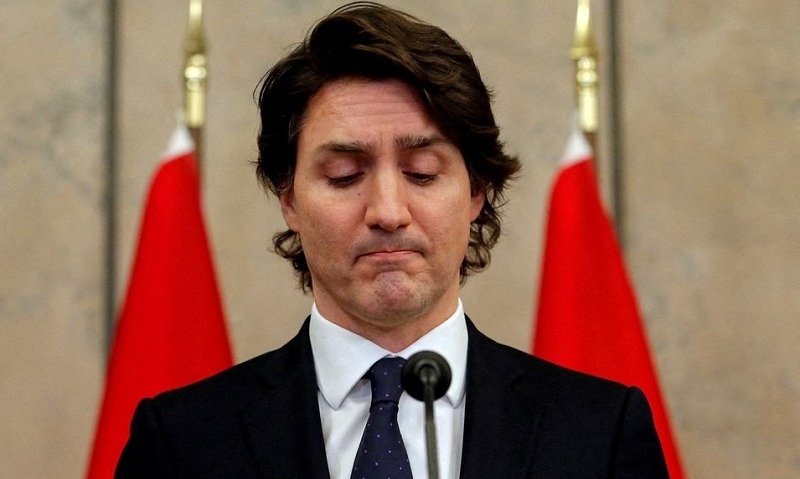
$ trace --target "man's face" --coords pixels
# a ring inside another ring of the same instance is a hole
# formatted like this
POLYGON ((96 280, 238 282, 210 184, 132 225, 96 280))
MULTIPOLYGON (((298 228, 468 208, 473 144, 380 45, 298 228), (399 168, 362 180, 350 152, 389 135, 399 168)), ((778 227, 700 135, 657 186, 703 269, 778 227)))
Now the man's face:
POLYGON ((315 302, 321 313, 330 320, 365 337, 390 333, 406 334, 412 341, 440 323, 456 310, 459 287, 459 269, 467 249, 471 224, 483 206, 483 194, 472 195, 467 170, 459 150, 439 131, 412 89, 400 81, 340 80, 326 84, 310 102, 298 141, 294 186, 279 199, 287 226, 298 234, 311 272, 315 302))

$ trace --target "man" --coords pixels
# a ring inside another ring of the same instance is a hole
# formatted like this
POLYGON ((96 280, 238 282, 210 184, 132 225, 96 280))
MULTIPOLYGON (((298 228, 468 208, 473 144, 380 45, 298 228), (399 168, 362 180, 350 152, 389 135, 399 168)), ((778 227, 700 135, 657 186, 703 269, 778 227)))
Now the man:
POLYGON ((261 125, 257 173, 264 185, 278 197, 288 229, 274 237, 276 251, 292 262, 303 289, 312 291, 315 306, 297 336, 286 345, 197 384, 142 401, 134 417, 130 439, 120 459, 116 477, 323 478, 374 477, 388 462, 399 460, 390 477, 427 477, 422 404, 406 394, 372 408, 381 387, 377 371, 389 363, 394 371, 414 352, 431 349, 442 354, 452 366, 453 381, 446 395, 435 403, 441 478, 544 477, 667 477, 666 468, 646 401, 639 390, 571 372, 496 343, 478 332, 463 312, 458 290, 468 275, 484 268, 500 232, 499 211, 506 185, 520 167, 518 160, 504 153, 491 109, 489 95, 469 54, 445 32, 398 11, 365 1, 342 7, 321 21, 302 43, 266 74, 259 94, 261 125), (386 434, 397 434, 396 446, 385 451, 371 442, 386 434), (382 407, 390 409, 387 432, 373 432, 382 407))

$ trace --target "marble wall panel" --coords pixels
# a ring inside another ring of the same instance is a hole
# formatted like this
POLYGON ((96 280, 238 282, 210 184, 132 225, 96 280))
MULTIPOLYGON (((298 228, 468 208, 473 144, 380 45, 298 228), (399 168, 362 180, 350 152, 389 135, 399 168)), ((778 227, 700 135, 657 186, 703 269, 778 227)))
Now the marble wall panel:
POLYGON ((694 477, 797 477, 800 472, 800 302, 798 291, 800 284, 800 167, 796 158, 800 143, 800 62, 800 5, 793 1, 760 2, 741 0, 726 2, 621 2, 621 26, 626 227, 629 258, 662 372, 688 469, 694 477))
POLYGON ((83 469, 94 422, 104 351, 103 325, 105 230, 105 91, 107 38, 105 4, 98 1, 29 2, 12 0, 0 2, 0 83, 0 317, 0 477, 77 477, 83 469))

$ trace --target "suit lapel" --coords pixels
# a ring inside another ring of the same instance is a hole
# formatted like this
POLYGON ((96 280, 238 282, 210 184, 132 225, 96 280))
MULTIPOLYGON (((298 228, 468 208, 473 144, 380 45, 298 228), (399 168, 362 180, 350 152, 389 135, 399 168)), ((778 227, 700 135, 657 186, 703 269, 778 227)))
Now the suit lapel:
POLYGON ((250 436, 252 447, 264 477, 329 479, 329 475, 317 399, 317 386, 308 330, 307 319, 298 335, 283 347, 267 355, 256 370, 257 380, 256 390, 242 400, 242 417, 250 436))
POLYGON ((535 449, 536 433, 544 411, 535 399, 528 382, 522 380, 526 372, 510 355, 507 349, 496 343, 478 331, 467 318, 469 337, 467 371, 466 407, 461 472, 461 479, 480 479, 490 477, 501 477, 505 479, 524 477, 531 468, 535 449))
MULTIPOLYGON (((306 320, 298 335, 283 347, 264 356, 254 368, 256 379, 251 390, 243 391, 241 401, 241 419, 249 434, 250 442, 263 478, 330 479, 319 413, 316 379, 306 320)), ((531 469, 536 443, 536 432, 543 414, 542 408, 534 398, 534 393, 523 378, 525 370, 514 361, 507 350, 479 332, 467 317, 469 339, 467 369, 466 404, 461 473, 461 479, 484 479, 488 477, 500 477, 507 479, 522 477, 531 469)))

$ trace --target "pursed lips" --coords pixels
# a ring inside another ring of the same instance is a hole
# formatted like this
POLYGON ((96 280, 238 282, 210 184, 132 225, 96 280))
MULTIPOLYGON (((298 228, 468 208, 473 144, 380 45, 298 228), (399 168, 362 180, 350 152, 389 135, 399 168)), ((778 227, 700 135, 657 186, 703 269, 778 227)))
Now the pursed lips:
POLYGON ((361 257, 379 260, 399 260, 411 255, 418 253, 414 250, 406 249, 385 249, 383 250, 377 250, 368 252, 359 256, 361 257))
POLYGON ((415 260, 426 256, 425 252, 428 248, 425 241, 412 235, 406 235, 402 237, 386 238, 372 238, 361 241, 357 241, 354 246, 354 263, 363 261, 374 266, 387 267, 391 269, 404 264, 409 261, 415 260))
POLYGON ((362 258, 393 260, 392 259, 398 260, 404 257, 414 255, 419 255, 423 256, 426 249, 425 242, 410 236, 403 238, 385 238, 382 240, 368 240, 356 242, 354 250, 354 256, 357 261, 362 258))
POLYGON ((406 243, 402 244, 365 245, 362 251, 357 251, 356 260, 357 262, 362 260, 387 266, 393 266, 410 260, 418 255, 422 256, 422 250, 418 245, 406 243))

